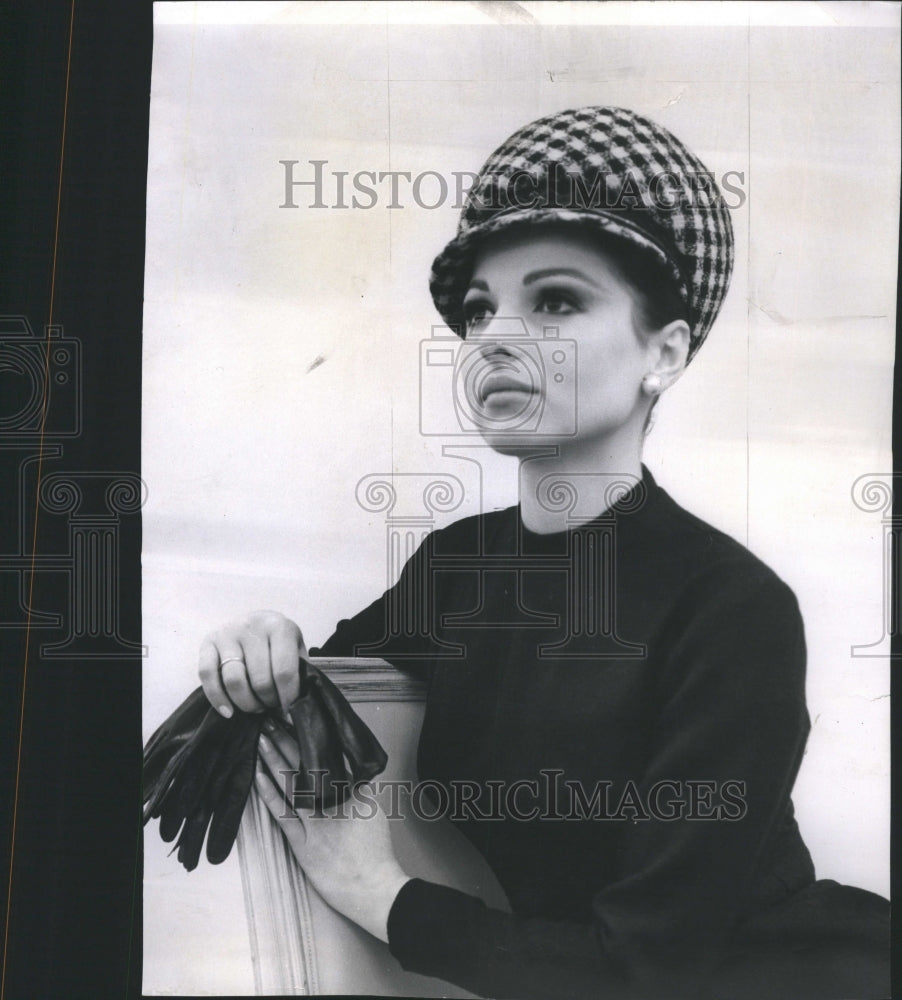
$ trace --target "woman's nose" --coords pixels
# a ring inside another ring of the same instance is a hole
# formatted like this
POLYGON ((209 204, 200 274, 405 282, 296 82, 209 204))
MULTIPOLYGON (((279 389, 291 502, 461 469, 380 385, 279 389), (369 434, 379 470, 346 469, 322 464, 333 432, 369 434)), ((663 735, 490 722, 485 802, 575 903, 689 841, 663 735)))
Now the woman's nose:
POLYGON ((517 344, 521 344, 531 339, 531 333, 522 317, 494 314, 483 322, 477 323, 468 331, 466 339, 472 342, 479 342, 484 350, 504 350, 515 349, 517 344))

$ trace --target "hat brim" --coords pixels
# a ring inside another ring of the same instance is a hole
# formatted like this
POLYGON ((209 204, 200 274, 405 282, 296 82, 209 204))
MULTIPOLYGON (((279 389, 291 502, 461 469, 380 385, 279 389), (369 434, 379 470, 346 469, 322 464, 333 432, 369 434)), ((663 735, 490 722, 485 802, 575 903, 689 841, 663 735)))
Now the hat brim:
POLYGON ((581 211, 559 208, 538 208, 534 209, 516 209, 497 213, 486 221, 471 228, 448 243, 433 262, 429 285, 435 306, 444 321, 460 336, 464 335, 463 298, 472 274, 473 260, 479 243, 488 236, 507 229, 553 223, 565 223, 599 231, 625 240, 649 253, 673 278, 680 294, 690 311, 692 306, 688 283, 677 261, 661 244, 639 226, 620 215, 602 210, 581 211))

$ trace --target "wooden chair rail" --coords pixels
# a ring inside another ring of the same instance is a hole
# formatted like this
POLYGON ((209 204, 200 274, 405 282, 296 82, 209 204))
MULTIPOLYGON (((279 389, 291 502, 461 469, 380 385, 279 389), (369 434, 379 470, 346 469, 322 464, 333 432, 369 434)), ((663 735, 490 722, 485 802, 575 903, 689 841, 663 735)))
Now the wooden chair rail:
MULTIPOLYGON (((314 995, 323 992, 314 925, 314 894, 271 815, 254 789, 242 820, 237 843, 257 995, 314 995)), ((425 695, 424 684, 394 668, 383 660, 312 658, 312 662, 326 673, 352 703, 377 703, 381 706, 407 702, 423 702, 425 695)), ((411 732, 408 739, 414 740, 417 733, 411 732)))

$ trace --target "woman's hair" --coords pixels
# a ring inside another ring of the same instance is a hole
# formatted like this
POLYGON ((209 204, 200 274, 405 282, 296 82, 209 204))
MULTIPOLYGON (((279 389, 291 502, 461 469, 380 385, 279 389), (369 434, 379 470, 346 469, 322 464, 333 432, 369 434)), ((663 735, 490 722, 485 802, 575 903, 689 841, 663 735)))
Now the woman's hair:
MULTIPOLYGON (((635 330, 640 336, 649 334, 676 320, 689 321, 689 310, 670 271, 662 266, 658 261, 641 248, 629 242, 602 232, 595 235, 595 242, 609 258, 631 291, 634 304, 633 319, 635 330)), ((642 433, 647 436, 652 427, 654 411, 660 397, 654 396, 648 411, 642 433)))
POLYGON ((642 332, 649 333, 659 329, 676 320, 689 321, 689 310, 669 270, 643 249, 625 240, 601 232, 594 235, 596 244, 611 260, 623 279, 630 287, 634 294, 635 307, 634 316, 637 326, 642 332))

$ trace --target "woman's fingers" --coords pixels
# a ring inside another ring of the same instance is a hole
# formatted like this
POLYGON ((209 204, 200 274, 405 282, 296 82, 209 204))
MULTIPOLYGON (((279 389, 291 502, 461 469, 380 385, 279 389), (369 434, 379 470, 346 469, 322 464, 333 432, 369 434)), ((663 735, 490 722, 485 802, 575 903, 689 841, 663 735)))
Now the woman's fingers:
POLYGON ((269 649, 273 679, 277 694, 278 702, 284 711, 298 699, 300 692, 300 656, 307 653, 300 631, 296 625, 287 618, 273 627, 269 637, 269 649))
POLYGON ((245 712, 258 712, 263 710, 264 705, 254 694, 249 678, 246 661, 246 653, 243 647, 233 640, 219 644, 220 656, 220 664, 219 671, 223 687, 234 705, 245 712))
MULTIPOLYGON (((297 771, 300 766, 300 754, 296 740, 287 732, 269 722, 265 727, 266 733, 263 738, 278 752, 285 767, 297 771)), ((267 755, 271 747, 265 745, 261 739, 260 747, 262 756, 269 762, 267 755)))
POLYGON ((199 655, 199 664, 198 673, 205 696, 213 707, 222 715, 227 718, 231 717, 234 712, 234 708, 224 687, 220 673, 220 653, 212 637, 206 637, 202 643, 199 655))
POLYGON ((253 613, 239 623, 227 625, 212 633, 202 642, 199 658, 199 675, 207 700, 228 719, 236 707, 246 712, 256 712, 280 706, 286 708, 296 700, 300 691, 299 660, 306 651, 300 630, 296 624, 277 612, 262 611, 253 613))
POLYGON ((279 705, 279 698, 273 674, 268 637, 265 633, 261 634, 249 628, 240 636, 250 693, 265 707, 275 707, 279 705))
POLYGON ((276 786, 261 764, 258 763, 255 778, 255 783, 258 793, 268 810, 284 833, 295 856, 300 864, 304 864, 304 849, 306 841, 305 829, 299 816, 287 806, 283 791, 276 786))
POLYGON ((261 733, 258 742, 258 749, 260 758, 268 768, 271 775, 279 782, 282 771, 297 769, 297 754, 293 754, 293 760, 283 752, 284 741, 280 740, 278 746, 275 742, 276 737, 272 729, 267 727, 266 733, 261 733))

